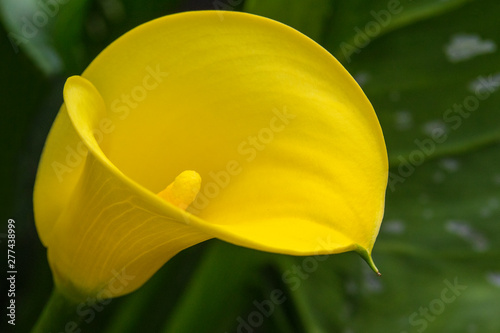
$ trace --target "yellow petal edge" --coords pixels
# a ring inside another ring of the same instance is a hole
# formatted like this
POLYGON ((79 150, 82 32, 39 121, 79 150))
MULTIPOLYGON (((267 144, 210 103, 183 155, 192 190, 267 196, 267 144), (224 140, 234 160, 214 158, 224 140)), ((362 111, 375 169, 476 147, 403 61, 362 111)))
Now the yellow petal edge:
POLYGON ((35 220, 39 236, 48 250, 48 257, 57 287, 75 300, 94 295, 104 298, 120 296, 137 289, 168 260, 179 251, 213 237, 238 245, 265 251, 295 255, 313 255, 358 251, 376 272, 371 253, 383 216, 388 167, 383 136, 373 108, 357 84, 335 58, 313 41, 290 27, 269 19, 245 13, 226 12, 221 20, 218 11, 176 13, 147 23, 124 35, 102 52, 81 75, 68 78, 64 90, 64 102, 49 134, 38 170, 34 195, 35 220))

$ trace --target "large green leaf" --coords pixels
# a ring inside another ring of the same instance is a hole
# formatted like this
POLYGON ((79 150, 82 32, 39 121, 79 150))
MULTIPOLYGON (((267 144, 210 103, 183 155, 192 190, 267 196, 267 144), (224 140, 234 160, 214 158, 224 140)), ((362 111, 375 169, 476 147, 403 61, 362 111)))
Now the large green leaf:
POLYGON ((493 119, 499 119, 500 115, 497 106, 500 102, 500 95, 497 91, 500 86, 500 73, 497 65, 500 61, 500 53, 496 51, 500 41, 497 14, 500 10, 500 3, 492 0, 470 2, 449 12, 392 31, 376 39, 352 55, 351 63, 346 63, 347 69, 356 77, 377 111, 386 139, 391 161, 395 164, 412 159, 411 164, 418 165, 419 154, 425 158, 437 155, 461 152, 492 141, 500 139, 500 128, 493 119))
POLYGON ((421 166, 393 193, 389 193, 386 217, 379 240, 378 247, 381 259, 388 261, 388 275, 386 300, 404 292, 405 285, 412 291, 405 297, 398 296, 391 306, 393 311, 409 316, 416 311, 420 314, 413 322, 403 322, 409 332, 423 326, 419 306, 429 306, 433 299, 440 298, 440 292, 445 288, 444 279, 452 281, 457 278, 460 283, 469 287, 439 315, 433 323, 429 322, 428 332, 450 332, 463 331, 465 326, 469 331, 492 332, 500 331, 500 319, 497 315, 494 304, 500 299, 500 223, 500 173, 498 167, 500 163, 500 145, 498 144, 458 157, 440 159, 421 166), (429 288, 427 293, 414 292, 429 288))
POLYGON ((424 0, 417 1, 409 0, 373 0, 368 3, 363 1, 344 1, 332 0, 335 4, 333 15, 325 29, 325 34, 319 42, 330 50, 341 62, 349 63, 354 55, 358 53, 372 41, 391 31, 444 13, 458 7, 471 0, 450 0, 446 1, 424 0), (366 34, 367 38, 363 38, 362 34, 366 34))

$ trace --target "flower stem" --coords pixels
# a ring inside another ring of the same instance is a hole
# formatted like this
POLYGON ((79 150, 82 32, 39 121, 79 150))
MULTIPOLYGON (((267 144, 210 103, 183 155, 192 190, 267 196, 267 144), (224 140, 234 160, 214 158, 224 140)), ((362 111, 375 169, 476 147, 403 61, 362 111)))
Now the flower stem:
POLYGON ((50 297, 41 314, 31 332, 32 333, 63 332, 67 331, 72 332, 77 328, 81 319, 76 312, 78 303, 69 299, 65 296, 55 287, 50 297))

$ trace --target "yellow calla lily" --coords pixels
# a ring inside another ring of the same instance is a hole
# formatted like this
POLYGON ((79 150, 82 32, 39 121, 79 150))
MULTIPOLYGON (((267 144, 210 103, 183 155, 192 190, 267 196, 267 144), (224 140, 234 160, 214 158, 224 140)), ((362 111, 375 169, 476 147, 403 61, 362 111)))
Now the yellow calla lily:
POLYGON ((94 60, 82 75, 68 78, 64 90, 64 101, 46 142, 35 183, 34 206, 37 231, 48 252, 48 257, 57 287, 65 294, 77 300, 94 294, 104 298, 120 296, 138 288, 168 260, 181 250, 214 237, 239 245, 265 251, 295 255, 329 254, 356 250, 372 265, 371 252, 382 220, 388 169, 384 139, 373 108, 355 81, 331 55, 317 44, 292 28, 272 20, 250 14, 227 12, 221 17, 214 11, 182 13, 161 18, 140 26, 115 41, 94 60))

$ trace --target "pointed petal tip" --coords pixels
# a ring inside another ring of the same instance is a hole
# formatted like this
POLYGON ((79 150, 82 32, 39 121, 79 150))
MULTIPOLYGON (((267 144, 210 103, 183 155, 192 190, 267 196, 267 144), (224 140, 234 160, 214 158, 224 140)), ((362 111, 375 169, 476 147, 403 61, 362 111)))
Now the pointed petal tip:
POLYGON ((369 266, 377 275, 378 276, 382 276, 382 275, 376 266, 374 262, 370 252, 366 249, 358 244, 357 243, 355 251, 362 257, 369 266))

